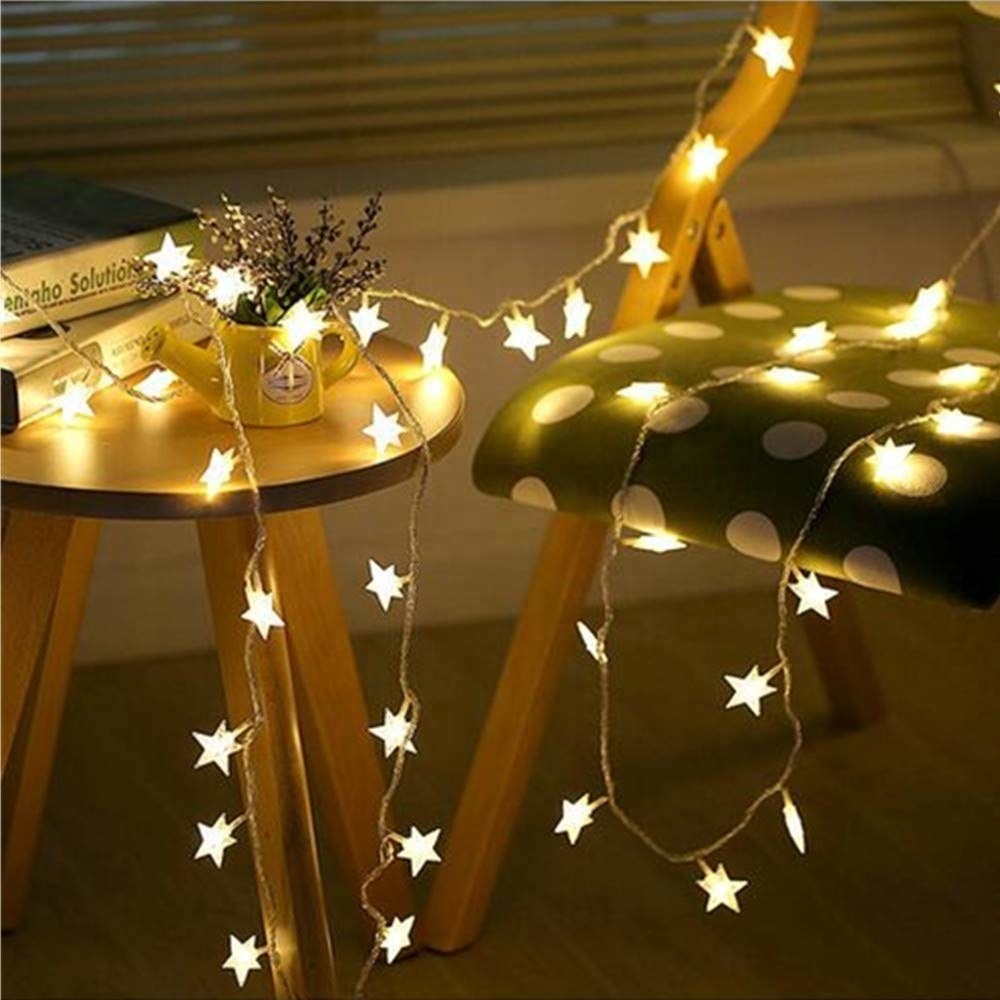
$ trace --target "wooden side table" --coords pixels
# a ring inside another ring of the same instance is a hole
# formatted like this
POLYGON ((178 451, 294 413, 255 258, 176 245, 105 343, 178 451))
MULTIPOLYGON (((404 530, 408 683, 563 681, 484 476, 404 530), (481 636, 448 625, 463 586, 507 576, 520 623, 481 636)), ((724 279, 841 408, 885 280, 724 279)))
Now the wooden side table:
MULTIPOLYGON (((2 573, 2 746, 4 803, 3 926, 11 929, 21 919, 100 523, 104 519, 186 519, 196 520, 231 726, 252 716, 242 656, 245 624, 242 576, 254 535, 248 494, 236 471, 231 487, 208 501, 197 482, 212 447, 229 447, 233 433, 192 392, 155 406, 109 391, 94 399, 95 418, 69 428, 52 416, 2 439, 4 523, 2 573)), ((373 401, 389 412, 397 407, 371 366, 364 363, 329 391, 323 418, 292 429, 250 429, 269 539, 261 573, 287 626, 254 645, 266 725, 251 750, 258 777, 258 816, 264 864, 278 913, 275 939, 268 942, 280 957, 285 981, 273 978, 278 996, 329 997, 336 991, 332 950, 320 877, 302 746, 343 868, 354 886, 377 859, 376 817, 384 782, 345 619, 334 582, 318 506, 373 492, 409 478, 419 461, 415 435, 403 436, 404 446, 378 459, 361 429, 370 422, 373 401)), ((383 336, 373 343, 374 356, 390 371, 425 429, 436 457, 448 452, 460 435, 464 401, 461 385, 446 368, 424 375, 419 352, 383 336)), ((412 913, 408 876, 403 865, 393 866, 377 886, 376 900, 389 916, 412 913)))

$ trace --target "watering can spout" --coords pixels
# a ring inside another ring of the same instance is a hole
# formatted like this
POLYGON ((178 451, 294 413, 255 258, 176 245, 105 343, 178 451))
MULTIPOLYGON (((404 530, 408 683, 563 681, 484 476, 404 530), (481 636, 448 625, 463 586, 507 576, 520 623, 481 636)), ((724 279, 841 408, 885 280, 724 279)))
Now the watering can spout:
POLYGON ((159 324, 150 331, 143 344, 143 355, 145 360, 162 365, 184 380, 214 408, 222 406, 224 393, 220 368, 215 353, 206 347, 200 347, 179 337, 168 324, 159 324))

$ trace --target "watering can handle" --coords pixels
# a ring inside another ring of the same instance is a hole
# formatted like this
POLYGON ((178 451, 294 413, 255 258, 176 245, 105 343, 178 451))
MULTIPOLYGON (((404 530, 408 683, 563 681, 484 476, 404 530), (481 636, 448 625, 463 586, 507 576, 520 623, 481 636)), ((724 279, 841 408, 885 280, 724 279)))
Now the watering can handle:
POLYGON ((345 329, 334 328, 334 332, 342 341, 342 349, 336 356, 323 364, 322 371, 323 385, 329 386, 349 373, 360 358, 360 349, 354 337, 345 329))

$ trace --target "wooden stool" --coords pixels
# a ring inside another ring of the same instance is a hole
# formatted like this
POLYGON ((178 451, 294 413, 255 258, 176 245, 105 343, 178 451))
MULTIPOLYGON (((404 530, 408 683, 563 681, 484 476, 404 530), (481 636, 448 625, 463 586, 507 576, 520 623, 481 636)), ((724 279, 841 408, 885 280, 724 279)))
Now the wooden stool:
MULTIPOLYGON (((155 406, 109 390, 94 400, 95 418, 66 428, 53 416, 3 438, 4 523, 2 612, 3 928, 10 929, 21 921, 44 802, 101 520, 196 519, 231 726, 252 716, 242 653, 246 624, 242 576, 254 535, 247 489, 234 488, 208 500, 197 482, 212 447, 229 447, 234 435, 192 392, 155 406)), ((408 432, 403 446, 378 459, 361 429, 370 422, 373 401, 389 412, 398 407, 371 366, 363 364, 328 392, 324 418, 293 429, 250 429, 269 539, 261 572, 287 626, 254 645, 266 724, 252 750, 258 781, 258 814, 265 868, 277 909, 277 931, 269 946, 280 955, 285 983, 274 977, 276 993, 315 998, 335 995, 334 967, 302 751, 303 744, 345 874, 355 888, 377 858, 376 818, 384 782, 345 619, 331 571, 319 506, 386 488, 410 477, 419 459, 415 436, 408 432)), ((445 454, 459 438, 464 400, 459 382, 447 369, 424 375, 417 351, 384 337, 374 341, 374 355, 390 372, 426 430, 435 457, 445 454)), ((390 916, 412 913, 408 876, 394 865, 376 887, 375 902, 390 916)))

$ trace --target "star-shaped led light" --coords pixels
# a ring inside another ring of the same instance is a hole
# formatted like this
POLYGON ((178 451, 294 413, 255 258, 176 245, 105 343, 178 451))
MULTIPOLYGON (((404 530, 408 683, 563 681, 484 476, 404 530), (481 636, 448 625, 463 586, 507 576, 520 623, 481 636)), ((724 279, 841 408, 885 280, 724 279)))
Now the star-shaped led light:
POLYGON ((706 904, 706 912, 711 912, 719 906, 724 906, 734 912, 739 913, 740 909, 737 895, 749 883, 745 880, 734 880, 729 877, 724 865, 720 863, 714 871, 702 862, 701 866, 704 877, 696 883, 704 890, 708 897, 706 904))
POLYGON ((633 382, 616 392, 617 396, 644 404, 649 404, 670 394, 665 382, 652 382, 633 382))
POLYGON ((304 300, 298 300, 281 318, 277 323, 284 332, 288 350, 294 352, 308 340, 321 341, 328 323, 324 309, 311 309, 304 300))
POLYGON ((565 339, 581 338, 586 336, 587 324, 592 308, 592 304, 586 300, 582 288, 576 286, 569 291, 565 300, 563 307, 565 321, 564 334, 565 339))
POLYGON ((384 454, 390 446, 400 446, 402 436, 407 430, 399 423, 399 414, 395 411, 390 414, 384 412, 377 403, 372 403, 372 422, 366 427, 362 429, 362 433, 372 438, 374 442, 376 454, 380 456, 384 454))
POLYGON ((786 366, 776 366, 768 368, 763 375, 768 381, 780 386, 795 387, 811 383, 819 380, 820 376, 813 372, 786 366))
POLYGON ((805 855, 806 851, 805 831, 800 814, 788 791, 782 787, 783 804, 782 809, 785 826, 790 838, 800 853, 805 855))
POLYGON ((890 436, 885 443, 872 443, 873 454, 868 457, 866 461, 874 467, 873 477, 876 483, 891 484, 906 478, 908 470, 907 465, 909 458, 915 447, 913 443, 897 445, 890 436))
POLYGON ((383 320, 380 316, 381 303, 370 304, 364 297, 361 306, 356 310, 348 311, 349 318, 363 346, 367 347, 376 333, 386 329, 389 325, 387 321, 383 320))
POLYGON ((173 372, 162 368, 156 368, 144 378, 133 386, 135 390, 149 397, 162 398, 172 386, 177 382, 178 378, 173 372))
POLYGON ((683 541, 675 534, 665 531, 649 533, 622 539, 622 544, 634 549, 662 554, 669 551, 677 551, 687 547, 687 543, 683 541))
POLYGON ((223 812, 212 825, 197 823, 198 832, 201 838, 201 842, 194 856, 196 860, 205 857, 210 857, 217 867, 221 869, 225 850, 237 842, 231 833, 245 820, 242 815, 230 823, 223 812))
POLYGON ((89 403, 90 399, 97 387, 90 386, 81 381, 70 381, 65 384, 62 392, 51 400, 51 405, 61 411, 62 420, 63 424, 71 424, 76 417, 93 417, 94 413, 89 403))
POLYGON ((250 971, 261 969, 259 957, 266 953, 266 948, 258 947, 256 943, 256 935, 252 935, 244 941, 240 941, 235 935, 229 935, 230 951, 229 956, 221 968, 233 971, 239 986, 244 986, 250 971))
POLYGON ((181 275, 185 273, 192 263, 189 257, 193 249, 193 244, 177 246, 168 231, 164 236, 159 250, 144 255, 143 259, 155 265, 155 276, 158 281, 164 281, 175 275, 181 275))
POLYGON ((599 662, 599 650, 598 639, 595 633, 583 621, 578 621, 576 624, 577 631, 584 647, 587 652, 594 660, 599 662))
POLYGON ((670 261, 670 255, 659 246, 660 230, 648 230, 645 217, 640 218, 638 230, 626 233, 629 244, 629 248, 619 256, 618 260, 622 263, 635 265, 641 276, 647 278, 654 265, 670 261))
POLYGON ((402 708, 397 714, 392 712, 388 709, 384 709, 384 720, 382 725, 368 728, 370 732, 384 743, 384 756, 388 758, 400 748, 405 742, 406 752, 413 753, 417 752, 415 745, 408 735, 410 724, 406 716, 406 709, 402 708))
POLYGON ((827 605, 839 592, 834 589, 823 586, 818 579, 816 574, 808 572, 801 574, 796 568, 795 572, 797 579, 788 587, 799 599, 797 614, 801 615, 811 610, 829 620, 830 616, 827 605))
POLYGON ((826 321, 820 321, 810 325, 793 327, 793 335, 781 349, 783 354, 792 355, 810 352, 824 347, 835 340, 835 334, 828 330, 828 325, 826 321))
POLYGON ((403 587, 408 579, 398 575, 394 564, 384 567, 372 559, 368 559, 370 580, 364 589, 375 595, 383 610, 388 612, 392 599, 403 597, 403 587))
POLYGON ((758 666, 754 665, 750 671, 743 677, 735 675, 725 675, 725 680, 734 691, 725 707, 729 709, 745 705, 755 716, 760 717, 761 711, 761 700, 778 690, 768 682, 778 671, 778 667, 773 668, 765 674, 760 674, 758 666))
POLYGON ((229 482, 238 459, 234 448, 230 448, 223 452, 213 446, 208 464, 198 481, 205 484, 205 493, 208 499, 214 498, 225 483, 229 482))
POLYGON ((203 749, 194 765, 195 769, 212 764, 216 765, 224 775, 229 776, 230 772, 230 757, 241 751, 242 747, 239 743, 239 738, 247 727, 241 726, 234 730, 229 729, 226 722, 222 720, 213 734, 206 734, 195 732, 191 734, 203 749))
POLYGON ((759 57, 764 63, 765 72, 769 78, 774 78, 782 70, 795 70, 794 61, 789 53, 794 39, 790 36, 778 36, 771 28, 767 27, 762 31, 750 26, 748 30, 754 39, 753 54, 759 57))
POLYGON ((983 418, 962 411, 956 408, 942 408, 933 415, 934 426, 938 433, 944 436, 965 437, 974 435, 977 429, 983 422, 983 418))
POLYGON ((710 180, 716 180, 718 167, 729 154, 725 148, 717 146, 713 135, 706 135, 697 137, 688 150, 687 159, 689 176, 693 181, 710 180))
POLYGON ((443 355, 449 339, 445 331, 447 321, 443 318, 432 324, 425 339, 419 346, 423 361, 423 371, 427 373, 443 367, 443 355))
POLYGON ((512 315, 504 317, 504 322, 509 334, 503 343, 504 347, 514 350, 520 350, 530 361, 535 361, 538 348, 543 347, 551 343, 550 339, 543 334, 536 328, 533 315, 526 316, 516 311, 512 315))
POLYGON ((558 834, 562 833, 566 835, 571 845, 576 845, 583 828, 593 823, 592 813, 607 800, 603 798, 591 802, 588 792, 575 801, 562 800, 562 816, 553 831, 558 834))
POLYGON ((263 639, 267 639, 271 628, 283 627, 284 623, 273 607, 273 595, 256 585, 245 586, 245 594, 248 606, 241 618, 253 624, 263 639))
POLYGON ((442 859, 435 849, 436 844, 441 832, 439 828, 423 834, 415 827, 411 825, 410 835, 399 838, 401 846, 397 856, 410 862, 412 876, 416 877, 427 863, 438 862, 442 859))
POLYGON ((207 293, 208 297, 222 310, 229 310, 236 306, 241 295, 254 293, 254 285, 248 281, 239 267, 222 268, 213 264, 210 268, 210 278, 212 283, 207 293))
POLYGON ((961 364, 940 370, 938 374, 938 380, 940 384, 950 387, 964 388, 974 386, 990 373, 990 369, 982 365, 970 364, 961 364))
POLYGON ((400 952, 409 947, 411 943, 411 933, 415 920, 415 916, 410 916, 402 920, 395 918, 384 930, 381 938, 380 947, 386 951, 386 963, 390 964, 396 959, 400 952))
POLYGON ((894 338, 904 340, 917 338, 929 332, 946 317, 948 304, 951 296, 951 287, 947 280, 941 279, 930 285, 919 289, 912 303, 907 307, 903 317, 886 328, 886 332, 894 338))

